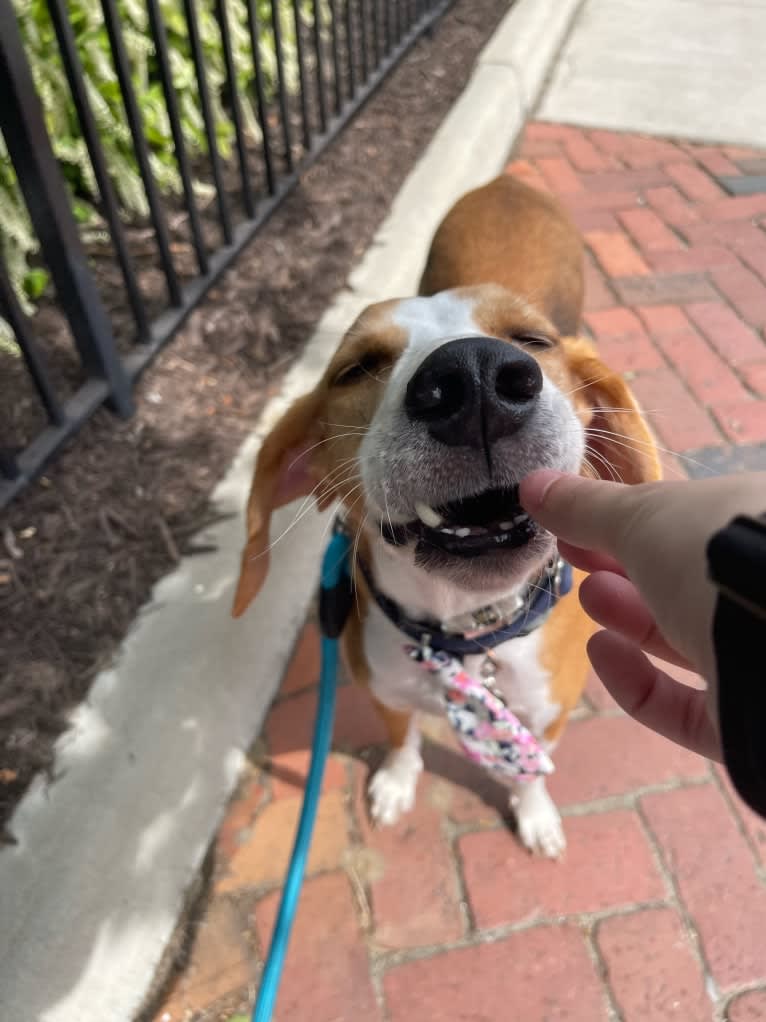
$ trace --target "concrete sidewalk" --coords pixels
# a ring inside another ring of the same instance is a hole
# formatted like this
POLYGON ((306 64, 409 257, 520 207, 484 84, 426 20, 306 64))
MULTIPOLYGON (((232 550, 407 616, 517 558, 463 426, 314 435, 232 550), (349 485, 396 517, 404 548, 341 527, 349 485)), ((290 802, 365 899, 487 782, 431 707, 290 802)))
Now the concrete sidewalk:
POLYGON ((762 0, 673 0, 585 0, 574 28, 560 56, 538 115, 549 121, 633 131, 711 142, 766 146, 766 75, 766 6, 762 0))
MULTIPOLYGON (((365 692, 345 684, 340 690, 334 749, 328 766, 309 867, 277 1010, 277 1022, 430 1022, 437 1019, 488 1022, 502 1017, 535 1022, 749 1022, 766 1019, 766 825, 740 804, 721 769, 656 737, 624 716, 594 679, 559 748, 551 790, 564 815, 570 848, 560 864, 530 858, 517 843, 505 817, 506 794, 457 753, 439 723, 431 728, 416 810, 392 829, 372 830, 365 811, 364 784, 379 756, 382 733, 365 692)), ((509 170, 562 197, 585 234, 588 250, 587 323, 608 362, 632 381, 664 447, 668 476, 706 473, 737 464, 766 467, 766 194, 745 201, 725 195, 715 175, 745 175, 766 153, 743 148, 702 146, 539 122, 530 124, 509 170)), ((318 668, 318 636, 309 621, 217 841, 207 901, 194 921, 190 957, 169 988, 151 1022, 225 1022, 250 1005, 273 923, 308 764, 318 668)))

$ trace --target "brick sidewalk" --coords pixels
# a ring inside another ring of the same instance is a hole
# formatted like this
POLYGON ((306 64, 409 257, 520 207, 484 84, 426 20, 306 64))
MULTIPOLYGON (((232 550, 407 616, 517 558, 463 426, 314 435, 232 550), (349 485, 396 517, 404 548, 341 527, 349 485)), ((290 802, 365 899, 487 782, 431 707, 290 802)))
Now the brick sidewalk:
MULTIPOLYGON (((416 810, 395 828, 373 832, 365 814, 363 791, 370 765, 376 763, 383 734, 364 693, 346 684, 340 688, 335 750, 328 767, 305 886, 278 1005, 278 1022, 430 1022, 438 1019, 483 1022, 498 1019, 645 1022, 766 1019, 766 825, 740 806, 721 771, 657 738, 622 715, 594 680, 558 752, 551 792, 564 813, 570 847, 560 865, 531 858, 516 844, 504 817, 505 793, 453 751, 439 723, 431 727, 416 810)), ((715 177, 766 172, 766 157, 748 150, 679 145, 628 135, 532 123, 511 170, 562 196, 586 236, 588 251, 587 323, 607 361, 630 379, 666 448, 693 461, 667 454, 668 474, 720 470, 736 464, 766 468, 766 234, 766 194, 730 198, 715 177)), ((248 1008, 271 927, 299 808, 316 698, 318 642, 314 624, 308 624, 218 838, 206 905, 191 935, 189 958, 155 1017, 156 1022, 226 1020, 248 1008)))

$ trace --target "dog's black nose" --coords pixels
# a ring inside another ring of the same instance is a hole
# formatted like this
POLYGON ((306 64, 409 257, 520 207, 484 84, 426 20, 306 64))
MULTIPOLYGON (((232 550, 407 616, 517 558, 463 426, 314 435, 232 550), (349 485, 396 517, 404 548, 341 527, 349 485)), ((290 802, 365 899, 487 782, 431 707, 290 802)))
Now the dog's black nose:
POLYGON ((487 337, 468 337, 445 343, 427 357, 410 380, 406 391, 405 408, 410 420, 426 423, 433 438, 451 446, 470 446, 480 448, 518 430, 533 411, 543 384, 542 372, 534 358, 510 343, 487 337))

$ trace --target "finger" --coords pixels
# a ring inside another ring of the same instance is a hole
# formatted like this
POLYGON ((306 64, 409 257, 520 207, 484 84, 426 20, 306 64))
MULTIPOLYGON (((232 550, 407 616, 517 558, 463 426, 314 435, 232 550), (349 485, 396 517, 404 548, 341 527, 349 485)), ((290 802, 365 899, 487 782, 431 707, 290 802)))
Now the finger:
POLYGON ((600 572, 593 574, 581 584, 579 593, 582 606, 591 618, 608 630, 618 633, 645 651, 686 669, 692 669, 688 660, 671 646, 660 632, 653 617, 636 588, 628 579, 610 572, 600 572))
POLYGON ((720 744, 707 708, 707 694, 676 681, 654 665, 639 648, 621 636, 604 630, 593 636, 588 643, 588 653, 595 671, 618 704, 633 718, 657 733, 686 748, 712 759, 721 760, 720 744))
POLYGON ((630 533, 631 513, 637 506, 637 493, 642 487, 589 479, 546 470, 528 475, 520 484, 520 503, 534 520, 566 542, 584 549, 604 552, 623 562, 624 537, 630 533))
POLYGON ((608 571, 618 575, 624 575, 625 571, 619 563, 608 555, 590 550, 586 550, 568 543, 563 540, 558 540, 558 549, 561 556, 573 566, 587 572, 608 571))

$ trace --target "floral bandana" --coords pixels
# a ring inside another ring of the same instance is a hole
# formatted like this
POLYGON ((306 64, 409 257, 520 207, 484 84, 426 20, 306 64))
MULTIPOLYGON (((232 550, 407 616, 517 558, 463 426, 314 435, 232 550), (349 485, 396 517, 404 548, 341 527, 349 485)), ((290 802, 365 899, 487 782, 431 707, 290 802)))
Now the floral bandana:
POLYGON ((421 647, 407 645, 405 652, 440 681, 443 689, 448 718, 468 758, 485 768, 519 780, 531 780, 538 776, 553 773, 553 763, 536 738, 485 684, 466 673, 461 662, 450 654, 421 647))

